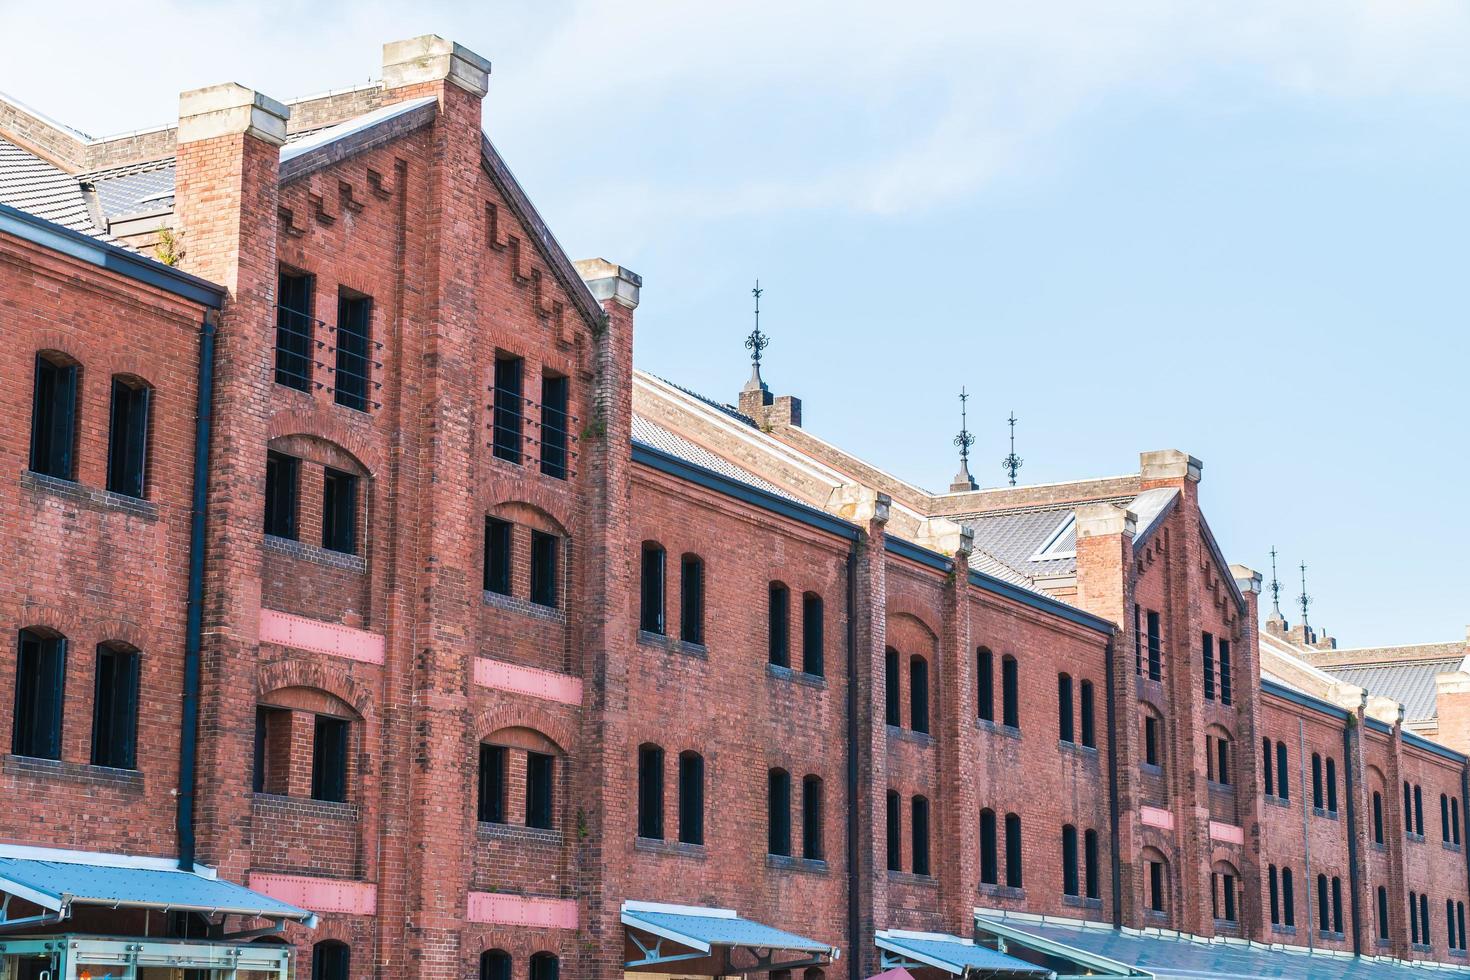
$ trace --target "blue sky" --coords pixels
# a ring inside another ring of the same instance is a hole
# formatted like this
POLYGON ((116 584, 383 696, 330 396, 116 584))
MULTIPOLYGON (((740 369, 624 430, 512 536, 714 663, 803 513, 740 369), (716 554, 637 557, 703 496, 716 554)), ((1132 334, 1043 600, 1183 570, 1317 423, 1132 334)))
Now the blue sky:
POLYGON ((1205 510, 1230 559, 1264 569, 1273 543, 1289 568, 1308 562, 1313 619, 1348 646, 1461 638, 1470 619, 1470 574, 1465 563, 1470 279, 1470 8, 1451 2, 994 3, 621 3, 209 4, 151 3, 147 20, 103 4, 41 5, 0 0, 0 36, 56 39, 8 48, 0 90, 97 135, 173 120, 179 90, 232 79, 285 99, 375 77, 382 41, 433 32, 457 39, 494 62, 485 125, 571 255, 605 255, 646 277, 636 343, 640 367, 729 399, 746 379, 751 280, 761 277, 771 387, 803 397, 807 427, 920 484, 941 490, 953 474, 958 387, 969 386, 977 478, 998 484, 1008 412, 1015 410, 1027 483, 1129 472, 1141 451, 1175 446, 1205 460, 1205 510))

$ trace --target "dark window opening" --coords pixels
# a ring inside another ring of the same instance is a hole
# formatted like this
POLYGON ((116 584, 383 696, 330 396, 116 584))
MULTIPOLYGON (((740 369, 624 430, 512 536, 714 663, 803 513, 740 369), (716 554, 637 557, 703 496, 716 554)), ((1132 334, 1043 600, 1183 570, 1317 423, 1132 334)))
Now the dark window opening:
POLYGON ((697 753, 687 750, 679 756, 679 840, 685 844, 704 845, 704 759, 697 753))
POLYGON ((1283 918, 1286 926, 1295 927, 1294 881, 1292 872, 1288 867, 1281 870, 1282 882, 1283 918))
POLYGON ((997 837, 996 817, 992 810, 986 809, 981 811, 980 820, 980 879, 983 884, 998 884, 997 837))
POLYGON ((1263 787, 1266 797, 1274 796, 1273 749, 1271 739, 1263 739, 1262 769, 1263 775, 1263 787))
POLYGON ((1096 831, 1090 829, 1084 832, 1084 874, 1086 894, 1087 899, 1100 899, 1100 869, 1098 857, 1098 835, 1096 831))
POLYGON ((559 479, 566 479, 568 471, 569 379, 563 376, 544 374, 542 380, 541 401, 540 467, 543 474, 559 479))
POLYGON ((1383 886, 1378 886, 1376 893, 1377 917, 1377 935, 1380 940, 1388 941, 1389 935, 1387 888, 1383 886))
POLYGON ((1216 694, 1216 683, 1214 649, 1214 636, 1206 631, 1202 636, 1202 648, 1203 660, 1202 675, 1204 696, 1206 700, 1215 700, 1216 694))
POLYGON ((151 389, 143 382, 114 377, 112 382, 108 461, 107 489, 112 492, 137 498, 144 497, 151 389))
POLYGON ((802 671, 808 675, 817 676, 824 676, 824 605, 821 596, 808 592, 803 595, 802 612, 803 636, 802 648, 803 660, 802 671))
POLYGON ((1002 658, 1002 676, 1003 724, 1012 728, 1019 728, 1019 693, 1018 664, 1015 658, 1009 655, 1002 658))
POLYGON ((784 856, 791 856, 791 785, 789 773, 782 769, 771 769, 768 774, 768 852, 773 855, 784 856))
POLYGON ((1336 772, 1334 759, 1328 757, 1325 762, 1326 806, 1327 811, 1335 814, 1338 810, 1336 772))
POLYGON ((497 823, 506 823, 506 803, 509 766, 509 750, 502 746, 481 744, 479 750, 477 816, 478 822, 497 823))
POLYGON ((41 353, 36 356, 35 365, 29 467, 33 472, 68 480, 73 478, 74 454, 76 431, 78 365, 53 354, 41 353))
POLYGON ((559 565, 560 537, 533 529, 531 536, 530 574, 531 584, 531 601, 536 604, 553 608, 559 605, 559 565))
POLYGON ((1135 661, 1135 673, 1139 675, 1143 674, 1143 649, 1142 610, 1140 605, 1135 603, 1134 607, 1133 626, 1135 661))
POLYGON ((1335 933, 1340 934, 1344 933, 1344 927, 1342 906, 1341 881, 1339 877, 1334 876, 1331 880, 1332 918, 1332 926, 1335 933))
POLYGON ((333 384, 335 403, 360 411, 366 411, 369 401, 367 393, 371 380, 371 361, 368 355, 370 342, 372 301, 370 297, 353 295, 341 291, 339 298, 336 334, 336 359, 333 384))
POLYGON ((529 980, 559 980, 559 959, 553 954, 549 952, 538 952, 531 957, 530 963, 529 980))
POLYGON ((1086 747, 1096 748, 1094 690, 1091 681, 1081 681, 1080 686, 1080 712, 1081 744, 1086 747))
POLYGON ((1151 715, 1145 717, 1145 726, 1144 735, 1145 763, 1156 767, 1160 765, 1159 720, 1151 715))
POLYGON ((1232 684, 1231 646, 1229 640, 1222 638, 1218 642, 1219 686, 1220 703, 1227 706, 1231 706, 1233 697, 1232 684))
POLYGON ((1023 887, 1022 858, 1021 819, 1017 814, 1011 813, 1005 816, 1006 854, 1006 883, 1008 887, 1017 888, 1023 887))
POLYGON ((1058 678, 1058 705, 1059 737, 1062 742, 1071 743, 1075 742, 1074 723, 1073 690, 1072 678, 1066 674, 1060 674, 1058 678))
POLYGON ((1322 760, 1319 754, 1314 753, 1311 760, 1312 772, 1312 804, 1314 809, 1321 810, 1324 804, 1322 760))
POLYGON ((930 851, 929 802, 925 797, 917 796, 911 800, 912 867, 914 875, 930 875, 930 851))
POLYGON ((1317 881, 1318 917, 1318 927, 1321 932, 1330 932, 1331 911, 1329 901, 1328 881, 1325 875, 1319 873, 1317 881))
POLYGON ((1441 824, 1442 842, 1448 843, 1450 840, 1450 830, 1448 798, 1445 794, 1441 794, 1441 824))
POLYGON ((640 630, 661 635, 665 633, 665 622, 664 601, 665 553, 663 548, 652 542, 645 542, 642 547, 641 557, 640 606, 640 630))
POLYGON ((770 664, 782 667, 789 667, 790 660, 789 637, 789 618, 790 606, 788 589, 780 583, 771 583, 768 592, 768 659, 770 664))
POLYGON ((1232 781, 1230 769, 1230 740, 1219 736, 1215 740, 1216 768, 1216 777, 1219 784, 1224 785, 1230 785, 1232 781))
POLYGON ((522 461, 523 401, 522 377, 523 363, 522 358, 506 355, 497 355, 494 368, 494 388, 492 434, 492 454, 497 458, 518 464, 522 461))
POLYGON ((1408 902, 1408 914, 1411 936, 1411 944, 1419 944, 1419 932, 1417 910, 1417 897, 1415 892, 1410 891, 1408 902))
POLYGON ((358 476, 326 466, 324 474, 322 522, 322 547, 326 550, 347 554, 357 554, 357 514, 358 476))
POLYGON ((346 720, 318 714, 315 720, 312 777, 312 798, 319 801, 336 802, 345 802, 348 764, 348 724, 346 720))
POLYGON ((823 780, 815 775, 807 775, 803 781, 803 817, 802 824, 803 858, 820 861, 824 859, 823 834, 823 780))
POLYGON ((507 596, 512 593, 512 526, 510 522, 493 517, 487 517, 485 523, 485 548, 483 586, 485 591, 507 596))
POLYGON ((1078 844, 1076 828, 1071 825, 1065 825, 1062 829, 1062 846, 1063 892, 1065 896, 1078 897, 1080 893, 1080 886, 1078 860, 1078 844))
POLYGON ((282 270, 278 279, 275 370, 275 383, 304 391, 310 390, 312 381, 314 330, 313 302, 314 296, 314 276, 295 274, 282 270))
POLYGON ((927 660, 916 656, 910 660, 910 710, 912 731, 919 733, 926 733, 930 731, 929 678, 927 660))
POLYGON ((899 660, 897 651, 888 647, 885 651, 885 722, 888 726, 901 727, 899 660))
POLYGON ((659 746, 644 743, 639 749, 638 770, 638 836, 647 839, 662 840, 664 836, 663 809, 664 752, 659 746))
POLYGON ((286 796, 289 790, 291 711, 263 705, 257 705, 256 709, 252 780, 252 792, 286 796))
POLYGON ((23 629, 19 634, 12 749, 14 755, 60 760, 66 640, 62 635, 23 629))
POLYGON ((1415 832, 1420 837, 1424 837, 1423 809, 1422 802, 1422 791, 1420 785, 1415 785, 1413 790, 1414 798, 1415 832))
POLYGON ((479 980, 512 980, 512 959, 509 953, 503 950, 496 949, 483 952, 480 958, 479 980))
POLYGON ((527 752, 527 763, 526 826, 538 829, 552 829, 554 825, 553 813, 554 759, 552 755, 536 752, 527 752))
POLYGON ((1154 912, 1162 914, 1165 910, 1165 880, 1163 863, 1158 861, 1149 861, 1149 908, 1154 912))
POLYGON ((264 525, 264 533, 271 536, 294 540, 298 538, 298 511, 300 459, 275 451, 269 451, 267 455, 264 525))
POLYGON ((981 720, 994 721, 994 671, 993 654, 989 649, 981 648, 976 653, 977 667, 977 687, 978 715, 981 720))
POLYGON ((1286 744, 1282 742, 1277 742, 1277 781, 1279 798, 1283 801, 1289 801, 1290 796, 1288 774, 1288 754, 1286 744))
POLYGON ((312 980, 350 980, 350 948, 344 943, 332 940, 315 943, 312 954, 312 980))
POLYGON ((1161 680, 1162 670, 1162 653, 1160 623, 1160 614, 1155 611, 1147 611, 1147 623, 1148 676, 1152 680, 1161 680))
POLYGON ((139 687, 139 655, 136 651, 121 647, 102 645, 97 648, 91 761, 93 765, 124 769, 136 769, 136 742, 139 687))
POLYGON ((704 644, 704 563, 698 556, 687 554, 681 558, 681 610, 680 637, 684 642, 700 645, 704 644))
POLYGON ((1375 791, 1372 797, 1373 838, 1375 844, 1384 845, 1384 826, 1381 794, 1375 791))
POLYGON ((902 866, 901 862, 900 795, 895 791, 889 790, 886 796, 886 868, 890 871, 900 871, 902 866))
POLYGON ((1280 925, 1280 900, 1277 868, 1274 864, 1269 866, 1268 873, 1269 905, 1270 923, 1274 925, 1280 925))

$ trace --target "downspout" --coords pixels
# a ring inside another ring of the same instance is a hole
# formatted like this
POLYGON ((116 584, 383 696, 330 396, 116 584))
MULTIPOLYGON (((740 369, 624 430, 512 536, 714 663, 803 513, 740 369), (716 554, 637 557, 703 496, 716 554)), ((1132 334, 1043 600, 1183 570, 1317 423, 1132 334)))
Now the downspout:
POLYGON ((215 341, 219 315, 217 310, 207 310, 201 324, 194 454, 193 483, 189 551, 189 567, 183 689, 181 717, 179 778, 176 821, 180 869, 194 871, 196 848, 195 814, 201 657, 204 563, 214 372, 215 341))
POLYGON ((859 947, 861 937, 859 851, 858 788, 859 780, 858 729, 858 679, 856 618, 857 595, 856 578, 858 538, 854 537, 846 560, 847 732, 847 769, 846 776, 848 805, 846 824, 847 835, 848 915, 849 974, 852 980, 861 980, 861 958, 859 947))
POLYGON ((1118 785, 1116 710, 1113 687, 1114 679, 1114 641, 1110 637, 1105 653, 1105 707, 1108 736, 1108 791, 1109 797, 1111 889, 1113 926, 1122 927, 1122 895, 1120 841, 1120 809, 1118 785))
POLYGON ((1354 742, 1362 740, 1353 738, 1356 716, 1350 715, 1343 731, 1346 813, 1350 893, 1350 910, 1353 934, 1353 951, 1355 956, 1362 956, 1360 929, 1362 913, 1359 893, 1361 872, 1359 861, 1353 775, 1358 763, 1358 753, 1354 751, 1354 742))

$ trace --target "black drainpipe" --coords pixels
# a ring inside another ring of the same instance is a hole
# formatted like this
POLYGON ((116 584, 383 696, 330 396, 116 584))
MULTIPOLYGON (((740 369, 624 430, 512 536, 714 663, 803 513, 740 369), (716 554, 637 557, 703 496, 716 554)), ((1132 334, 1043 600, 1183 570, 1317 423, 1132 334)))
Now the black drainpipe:
POLYGON ((858 679, 856 618, 857 590, 855 578, 857 562, 858 539, 854 538, 847 558, 846 619, 847 669, 847 795, 849 802, 846 824, 847 834, 848 896, 848 930, 849 975, 854 980, 860 980, 861 975, 859 942, 861 938, 859 852, 858 785, 859 779, 858 726, 858 679))
POLYGON ((209 309, 205 314, 200 333, 200 340, 192 504, 190 532, 186 635, 181 720, 179 781, 176 818, 180 869, 190 871, 195 869, 196 837, 194 820, 197 762, 205 540, 214 373, 214 358, 218 311, 209 309))
POLYGON ((1355 956, 1362 956, 1360 935, 1362 911, 1360 905, 1360 881, 1361 871, 1359 861, 1353 775, 1358 763, 1358 752, 1354 752, 1354 742, 1361 744, 1361 738, 1355 739, 1356 716, 1350 714, 1343 731, 1346 813, 1350 892, 1350 911, 1353 934, 1353 951, 1355 956))
POLYGON ((1114 680, 1114 640, 1110 637, 1105 653, 1105 673, 1106 711, 1108 738, 1108 781, 1111 854, 1110 865, 1111 873, 1112 915, 1114 927, 1122 926, 1122 892, 1120 846, 1120 808, 1118 796, 1118 774, 1116 742, 1119 736, 1116 725, 1116 710, 1113 686, 1114 680))

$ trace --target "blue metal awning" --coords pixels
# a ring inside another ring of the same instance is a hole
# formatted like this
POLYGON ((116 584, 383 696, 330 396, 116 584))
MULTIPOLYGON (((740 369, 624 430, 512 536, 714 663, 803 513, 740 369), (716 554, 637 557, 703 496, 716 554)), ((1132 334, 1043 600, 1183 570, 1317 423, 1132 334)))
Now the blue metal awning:
POLYGON ((831 945, 741 917, 734 910, 630 901, 622 905, 621 920, 626 927, 656 937, 652 943, 629 934, 641 956, 626 966, 644 966, 705 957, 721 948, 758 951, 757 960, 774 968, 789 968, 798 965, 819 965, 823 956, 836 961, 840 951, 831 945), (807 954, 799 963, 774 963, 775 952, 807 954), (662 945, 664 939, 686 950, 664 951, 662 945))
POLYGON ((225 914, 295 921, 314 927, 316 915, 234 883, 218 879, 213 870, 201 867, 193 872, 183 871, 167 859, 147 858, 0 845, 0 891, 55 913, 55 918, 67 918, 73 905, 225 914))
POLYGON ((1051 974, 1048 968, 1023 961, 965 939, 948 934, 891 930, 876 932, 875 940, 883 967, 933 967, 961 977, 1046 977, 1051 974))

